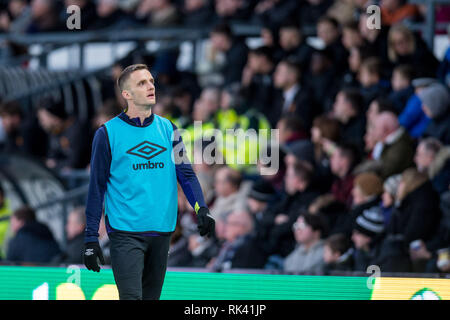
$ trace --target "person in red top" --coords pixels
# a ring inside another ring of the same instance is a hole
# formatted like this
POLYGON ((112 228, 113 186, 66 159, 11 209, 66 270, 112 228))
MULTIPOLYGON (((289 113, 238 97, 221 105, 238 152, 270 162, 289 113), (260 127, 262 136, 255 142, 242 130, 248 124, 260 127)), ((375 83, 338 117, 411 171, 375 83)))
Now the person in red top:
POLYGON ((356 147, 349 144, 339 144, 331 156, 330 161, 331 172, 337 177, 331 187, 331 192, 335 199, 343 203, 349 208, 353 202, 352 193, 354 177, 352 173, 353 168, 358 162, 359 155, 356 147))

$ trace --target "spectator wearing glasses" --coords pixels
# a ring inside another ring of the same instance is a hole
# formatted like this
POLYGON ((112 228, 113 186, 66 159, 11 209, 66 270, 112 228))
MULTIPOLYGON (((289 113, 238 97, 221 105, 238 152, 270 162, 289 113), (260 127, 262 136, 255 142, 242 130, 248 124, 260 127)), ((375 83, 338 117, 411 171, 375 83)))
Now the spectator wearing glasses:
POLYGON ((297 273, 320 273, 324 271, 325 262, 323 258, 324 252, 324 242, 322 239, 326 233, 326 224, 322 216, 306 213, 299 216, 299 217, 293 226, 293 230, 297 245, 294 251, 289 254, 284 261, 283 271, 297 273))

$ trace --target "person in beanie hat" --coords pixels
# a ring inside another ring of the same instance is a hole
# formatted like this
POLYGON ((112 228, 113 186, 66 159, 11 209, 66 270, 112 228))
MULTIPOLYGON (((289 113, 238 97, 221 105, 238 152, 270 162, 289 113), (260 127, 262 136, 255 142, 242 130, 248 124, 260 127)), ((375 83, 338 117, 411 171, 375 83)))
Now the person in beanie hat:
POLYGON ((433 83, 423 90, 418 94, 422 102, 423 109, 430 119, 439 117, 445 113, 446 113, 450 105, 450 95, 447 88, 443 85, 439 83, 433 83))
POLYGON ((372 264, 379 254, 379 244, 385 230, 384 221, 384 217, 380 207, 376 206, 365 210, 356 218, 351 239, 354 245, 354 271, 366 271, 368 266, 372 264))
MULTIPOLYGON (((363 213, 356 218, 353 232, 357 231, 358 233, 362 234, 371 239, 376 237, 383 233, 385 229, 384 224, 384 218, 382 212, 377 206, 364 210, 363 213)), ((357 248, 361 244, 363 243, 358 243, 357 248)), ((361 246, 365 248, 365 245, 361 246)))
POLYGON ((261 180, 254 182, 247 196, 247 203, 249 210, 252 214, 254 218, 255 228, 258 233, 260 225, 259 225, 264 218, 264 215, 268 208, 271 203, 275 200, 276 196, 276 192, 274 188, 270 182, 266 180, 261 180))
POLYGON ((259 180, 254 183, 251 188, 249 192, 248 197, 254 200, 262 202, 269 202, 273 201, 276 195, 276 192, 274 188, 271 183, 265 180, 259 180))
POLYGON ((424 137, 432 136, 440 140, 444 144, 450 144, 450 95, 448 89, 443 85, 437 82, 422 90, 418 95, 422 102, 422 107, 423 111, 431 120, 424 133, 424 137))

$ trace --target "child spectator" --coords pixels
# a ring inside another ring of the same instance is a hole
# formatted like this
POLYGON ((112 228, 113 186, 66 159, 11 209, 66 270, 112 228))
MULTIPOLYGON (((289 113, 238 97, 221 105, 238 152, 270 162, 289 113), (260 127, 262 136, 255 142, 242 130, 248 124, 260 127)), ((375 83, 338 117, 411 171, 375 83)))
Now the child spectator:
POLYGON ((361 271, 366 272, 368 265, 377 264, 377 260, 379 256, 381 247, 380 244, 385 229, 384 225, 383 216, 379 207, 374 207, 365 210, 356 218, 351 239, 352 239, 355 250, 353 255, 354 263, 354 271, 361 271))
POLYGON ((351 247, 351 243, 350 239, 343 234, 334 234, 325 239, 324 250, 324 254, 323 258, 325 263, 325 268, 324 273, 329 274, 334 271, 353 271, 353 257, 352 259, 353 250, 351 247))
POLYGON ((414 87, 412 86, 412 82, 414 74, 414 70, 412 66, 408 65, 400 65, 393 69, 391 80, 392 91, 389 95, 388 98, 393 104, 398 114, 402 112, 411 96, 414 94, 414 87))
POLYGON ((358 74, 358 78, 361 86, 361 92, 364 98, 364 103, 366 109, 372 100, 379 96, 385 95, 388 90, 387 86, 382 79, 382 68, 381 60, 376 57, 370 57, 362 61, 358 74))

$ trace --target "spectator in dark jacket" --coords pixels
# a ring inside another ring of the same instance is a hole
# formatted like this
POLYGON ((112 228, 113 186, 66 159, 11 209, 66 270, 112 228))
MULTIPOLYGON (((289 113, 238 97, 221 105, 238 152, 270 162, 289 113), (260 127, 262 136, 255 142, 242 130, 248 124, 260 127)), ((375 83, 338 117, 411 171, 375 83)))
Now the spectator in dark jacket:
POLYGON ((255 20, 267 25, 271 25, 275 27, 279 27, 288 20, 292 19, 294 14, 296 13, 299 6, 299 1, 268 0, 261 0, 263 1, 258 1, 258 3, 255 7, 254 11, 255 15, 255 20))
POLYGON ((310 27, 316 25, 317 21, 324 15, 333 3, 335 1, 327 0, 308 0, 302 2, 298 11, 299 11, 298 17, 302 27, 310 27))
POLYGON ((322 180, 324 187, 324 192, 328 191, 332 183, 333 178, 331 170, 329 157, 331 152, 328 147, 333 145, 340 140, 340 126, 339 121, 326 115, 322 115, 315 118, 311 130, 311 140, 314 145, 315 165, 316 163, 315 169, 319 176, 325 177, 322 180))
POLYGON ((303 34, 297 23, 289 20, 288 20, 282 24, 279 29, 279 44, 281 51, 277 51, 280 55, 275 57, 277 61, 284 59, 293 57, 299 64, 302 69, 305 70, 308 68, 312 52, 312 47, 307 44, 306 39, 303 34))
POLYGON ((41 126, 49 136, 49 146, 47 156, 45 163, 49 168, 56 169, 85 169, 89 162, 90 150, 89 139, 86 139, 84 133, 88 131, 87 124, 83 123, 67 113, 63 102, 57 103, 50 100, 44 100, 39 107, 37 115, 41 126))
MULTIPOLYGON (((404 172, 397 190, 397 202, 386 230, 386 237, 383 242, 380 258, 385 261, 391 261, 388 267, 384 268, 386 272, 410 272, 417 269, 416 263, 411 263, 409 248, 418 240, 426 241, 431 240, 437 230, 440 217, 439 206, 439 198, 427 178, 426 174, 420 173, 412 167, 404 172)), ((417 257, 410 255, 414 259, 417 257)))
POLYGON ((58 15, 60 7, 60 3, 54 1, 46 0, 32 0, 31 3, 31 13, 32 19, 26 31, 27 33, 46 32, 52 32, 59 31, 63 30, 64 24, 60 23, 58 15))
POLYGON ((422 108, 424 112, 431 120, 423 135, 424 137, 431 136, 436 138, 444 144, 450 144, 450 95, 448 89, 443 85, 439 83, 431 85, 419 92, 419 97, 422 102, 422 108))
POLYGON ((9 240, 6 260, 16 262, 47 263, 51 261, 54 257, 60 253, 60 249, 51 232, 47 226, 41 223, 36 220, 35 212, 31 208, 25 207, 15 211, 11 218, 11 229, 15 235, 9 240))
POLYGON ((182 19, 184 25, 190 27, 196 26, 197 27, 202 27, 210 25, 213 21, 214 15, 212 6, 209 1, 205 0, 185 0, 184 5, 182 9, 183 17, 183 21, 182 19))
POLYGON ((418 172, 416 168, 411 168, 403 172, 402 177, 397 192, 397 199, 398 203, 392 215, 387 231, 390 234, 402 236, 404 244, 407 248, 412 241, 420 239, 427 241, 434 235, 440 218, 439 201, 439 197, 437 193, 433 188, 426 174, 418 172))
POLYGON ((242 94, 245 100, 246 106, 249 108, 254 108, 263 113, 267 114, 270 109, 275 89, 273 85, 273 74, 275 67, 275 63, 273 58, 272 51, 269 47, 264 46, 253 49, 249 51, 247 63, 243 70, 242 77, 242 94))
POLYGON ((250 214, 246 211, 234 211, 226 217, 226 224, 224 232, 225 241, 220 250, 216 258, 211 262, 211 266, 214 271, 222 271, 234 268, 263 268, 265 261, 265 255, 261 254, 255 250, 254 242, 255 240, 253 232, 254 228, 253 220, 250 214))
POLYGON ((411 96, 414 94, 414 88, 412 84, 414 70, 412 66, 408 65, 398 65, 393 71, 391 79, 392 92, 388 96, 388 98, 393 104, 397 113, 399 114, 402 112, 411 96))
POLYGON ((305 71, 307 71, 306 79, 308 79, 307 84, 311 90, 314 104, 317 108, 316 114, 321 114, 323 110, 327 110, 331 109, 332 104, 339 87, 338 82, 341 78, 336 75, 336 69, 333 65, 333 54, 328 50, 315 50, 311 56, 311 62, 309 68, 305 71))
POLYGON ((370 57, 363 60, 359 69, 358 77, 360 85, 360 91, 363 96, 364 100, 364 106, 366 111, 370 103, 375 99, 380 96, 387 95, 389 88, 389 84, 384 80, 382 78, 381 60, 376 57, 370 57))
POLYGON ((247 61, 248 52, 248 48, 244 41, 238 37, 234 36, 230 26, 225 23, 220 23, 213 28, 210 34, 213 50, 224 53, 225 57, 225 61, 220 71, 223 77, 223 83, 225 86, 237 82, 241 82, 242 72, 247 61))
POLYGON ((336 97, 333 105, 332 116, 340 122, 341 126, 341 133, 342 141, 355 144, 361 152, 364 150, 364 137, 366 122, 365 124, 364 105, 364 101, 362 96, 358 89, 354 88, 346 88, 339 91, 336 97))
POLYGON ((317 35, 323 42, 325 46, 325 49, 332 53, 332 60, 333 64, 336 68, 337 74, 343 74, 347 67, 347 61, 348 53, 341 41, 341 37, 339 25, 338 21, 334 18, 327 16, 322 16, 317 23, 317 35))
POLYGON ((392 66, 390 64, 388 56, 388 52, 387 48, 388 44, 387 37, 388 39, 388 31, 389 29, 385 27, 381 28, 369 28, 370 23, 369 18, 369 14, 364 13, 360 15, 359 24, 359 28, 360 32, 367 44, 369 50, 368 51, 372 53, 372 55, 376 56, 382 59, 383 65, 383 69, 386 75, 390 75, 392 66))
POLYGON ((281 61, 280 61, 276 67, 273 77, 275 88, 279 89, 274 96, 274 100, 270 107, 267 117, 273 127, 274 127, 281 116, 287 114, 296 114, 302 119, 305 130, 309 131, 311 127, 313 119, 317 110, 314 108, 310 91, 308 87, 301 84, 302 74, 302 70, 297 61, 290 59, 286 59, 281 61))
POLYGON ((319 195, 311 187, 312 170, 300 162, 288 167, 285 178, 285 191, 280 202, 266 213, 265 226, 268 231, 268 237, 264 240, 263 246, 266 252, 271 255, 276 254, 284 257, 294 249, 295 241, 292 232, 292 226, 302 211, 306 211, 311 202, 319 195))
POLYGON ((44 130, 39 125, 35 115, 33 115, 26 117, 17 101, 11 101, 0 104, 0 136, 4 136, 5 140, 0 139, 0 150, 4 152, 17 152, 22 153, 28 156, 31 155, 37 158, 44 158, 47 151, 47 136, 44 130))
POLYGON ((394 67, 403 64, 407 64, 415 66, 416 75, 420 77, 436 77, 439 62, 434 55, 428 48, 424 41, 418 36, 413 33, 408 27, 403 24, 397 24, 390 28, 388 36, 388 54, 389 60, 393 68, 394 67))
MULTIPOLYGON (((383 218, 380 207, 373 207, 363 211, 355 220, 352 236, 353 245, 355 249, 353 253, 353 261, 354 263, 353 270, 366 272, 368 266, 379 263, 377 260, 380 254, 380 242, 383 237, 385 229, 383 218)), ((383 266, 378 265, 378 266, 384 271, 383 266)))
POLYGON ((442 213, 442 217, 440 221, 438 229, 435 235, 429 240, 425 242, 421 240, 412 248, 410 248, 410 256, 413 261, 424 261, 426 264, 424 272, 448 272, 449 266, 442 266, 438 265, 439 256, 439 252, 450 248, 450 190, 441 195, 440 206, 442 213))
POLYGON ((85 217, 85 207, 77 207, 70 212, 67 218, 66 229, 67 245, 64 251, 56 258, 52 261, 58 263, 79 264, 83 264, 82 255, 84 244, 84 231, 86 226, 85 217))
POLYGON ((173 267, 178 267, 187 266, 192 263, 192 256, 189 250, 188 242, 188 238, 183 235, 183 229, 181 225, 177 223, 174 233, 172 235, 170 243, 168 260, 167 262, 168 266, 173 267))

